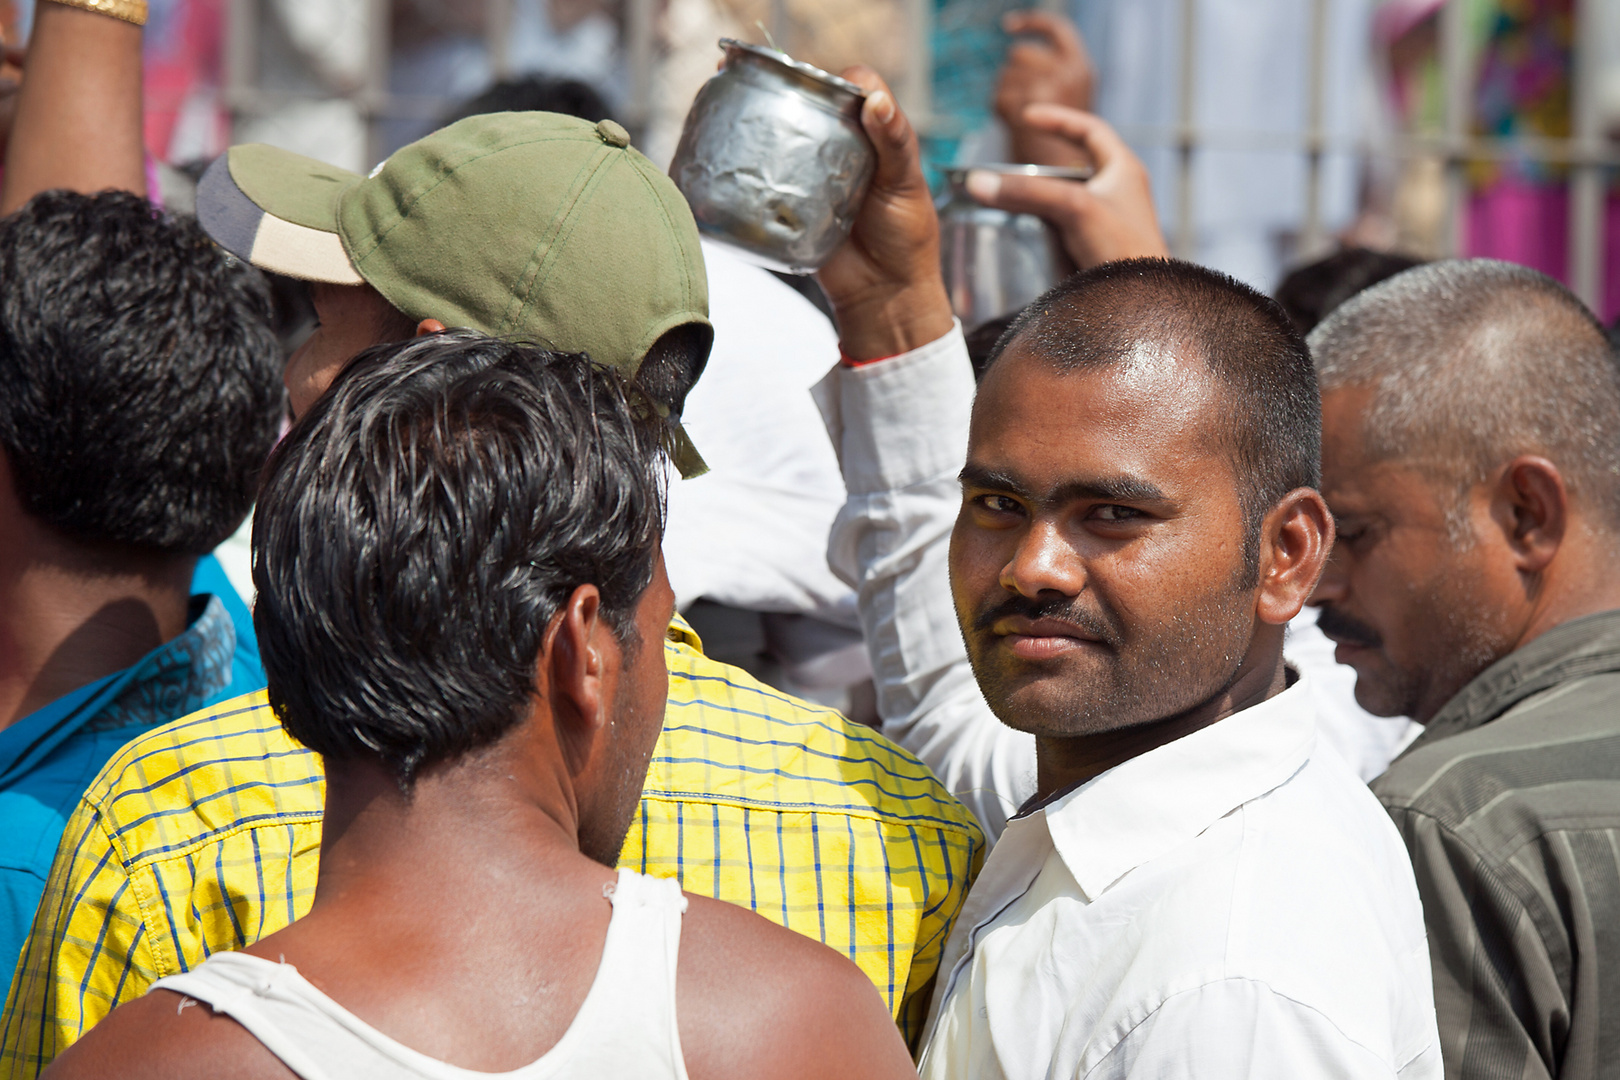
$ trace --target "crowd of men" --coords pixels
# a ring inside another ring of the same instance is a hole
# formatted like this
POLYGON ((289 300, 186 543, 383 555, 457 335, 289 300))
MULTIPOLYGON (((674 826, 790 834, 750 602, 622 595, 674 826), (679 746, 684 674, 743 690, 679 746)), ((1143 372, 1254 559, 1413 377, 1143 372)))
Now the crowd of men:
POLYGON ((264 146, 236 146, 201 177, 194 219, 148 201, 137 135, 140 32, 122 4, 41 1, 0 198, 0 595, 0 963, 16 963, 0 1024, 0 1073, 22 1077, 811 1077, 1602 1077, 1620 1068, 1620 501, 1620 360, 1597 318, 1556 281, 1502 262, 1356 260, 1327 287, 1296 279, 1288 308, 1227 276, 1167 257, 1142 165, 1102 120, 1059 102, 1016 103, 1029 144, 1096 163, 1091 182, 975 176, 975 197, 1053 221, 1081 270, 1012 318, 976 370, 940 278, 938 225, 912 127, 879 77, 853 68, 879 164, 850 239, 818 273, 842 352, 814 392, 848 490, 826 560, 855 591, 882 723, 871 729, 714 661, 678 612, 662 556, 667 488, 704 465, 680 418, 713 343, 703 249, 685 200, 615 124, 537 111, 470 115, 399 151, 365 177, 264 146), (1328 695, 1284 653, 1309 604, 1372 714, 1413 718, 1423 731, 1370 786, 1324 736, 1328 695), (263 274, 309 282, 318 328, 283 362, 263 274), (251 511, 252 614, 211 555, 251 511))

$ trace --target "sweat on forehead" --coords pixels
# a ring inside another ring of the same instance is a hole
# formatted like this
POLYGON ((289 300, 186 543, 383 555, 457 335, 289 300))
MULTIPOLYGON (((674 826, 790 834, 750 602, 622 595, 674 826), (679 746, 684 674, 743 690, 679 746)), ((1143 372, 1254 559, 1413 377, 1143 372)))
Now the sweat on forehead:
POLYGON ((1084 371, 1142 361, 1169 353, 1202 361, 1216 383, 1222 407, 1218 429, 1232 453, 1246 511, 1253 522, 1290 490, 1319 484, 1320 408, 1314 369, 1302 338, 1276 302, 1224 274, 1175 259, 1137 259, 1110 263, 1070 277, 1026 308, 1013 322, 992 352, 991 365, 1014 344, 1018 354, 1037 357, 1063 371, 1084 371))

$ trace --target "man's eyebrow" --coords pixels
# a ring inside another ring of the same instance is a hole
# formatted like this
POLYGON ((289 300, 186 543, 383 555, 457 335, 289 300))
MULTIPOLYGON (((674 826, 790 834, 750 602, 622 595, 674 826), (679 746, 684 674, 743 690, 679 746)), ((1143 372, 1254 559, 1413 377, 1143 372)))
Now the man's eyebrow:
POLYGON ((1049 497, 1049 501, 1060 502, 1087 500, 1133 503, 1167 501, 1167 496, 1155 485, 1140 478, 1128 475, 1115 475, 1065 483, 1057 488, 1049 497))
POLYGON ((965 486, 1004 491, 1025 498, 1029 497, 1029 493, 1025 487, 1009 474, 969 462, 960 471, 958 479, 965 486))
POLYGON ((1003 491, 1031 501, 1058 502, 1085 500, 1134 503, 1167 501, 1167 497, 1156 485, 1136 477, 1124 474, 1066 482, 1047 494, 1037 496, 1012 476, 999 470, 976 465, 970 462, 959 472, 959 480, 966 486, 1003 491))

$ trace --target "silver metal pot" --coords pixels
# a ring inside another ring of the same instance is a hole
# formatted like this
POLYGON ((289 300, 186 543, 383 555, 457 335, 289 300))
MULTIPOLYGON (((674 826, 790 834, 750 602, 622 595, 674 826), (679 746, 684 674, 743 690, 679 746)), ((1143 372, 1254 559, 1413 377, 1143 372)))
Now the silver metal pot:
POLYGON ((669 174, 688 200, 701 233, 768 267, 800 274, 815 271, 848 236, 875 167, 876 154, 859 121, 866 93, 854 84, 770 49, 722 38, 725 65, 702 86, 687 117, 669 174))
MULTIPOLYGON (((943 271, 953 310, 968 331, 992 319, 1018 311, 1076 270, 1056 231, 1038 217, 982 206, 968 192, 965 185, 969 167, 946 169, 948 188, 938 203, 943 271)), ((991 164, 970 167, 1008 175, 1047 176, 1078 181, 1091 178, 1091 169, 1027 165, 991 164)))

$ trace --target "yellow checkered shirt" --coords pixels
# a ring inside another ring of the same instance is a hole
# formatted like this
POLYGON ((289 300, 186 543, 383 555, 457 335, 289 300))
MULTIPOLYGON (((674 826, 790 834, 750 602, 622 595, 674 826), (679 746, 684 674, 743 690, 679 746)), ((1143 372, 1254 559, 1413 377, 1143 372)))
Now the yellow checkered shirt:
MULTIPOLYGON (((640 806, 621 853, 621 866, 678 880, 691 892, 740 904, 845 953, 873 980, 911 1044, 920 1034, 943 944, 985 853, 984 837, 972 817, 919 761, 874 731, 767 687, 737 669, 706 659, 696 634, 677 619, 666 642, 670 687, 665 726, 656 746, 640 806)), ((5 1005, 0 1075, 32 1077, 115 1006, 142 995, 157 978, 190 969, 214 952, 239 948, 288 925, 310 909, 317 877, 324 789, 321 759, 286 736, 261 690, 156 729, 122 747, 93 782, 67 826, 5 1005)))

